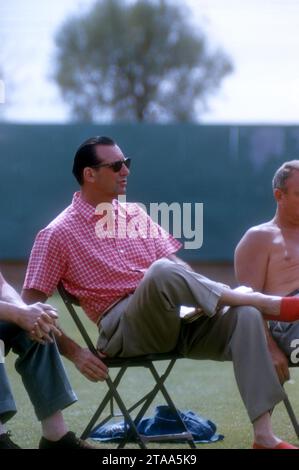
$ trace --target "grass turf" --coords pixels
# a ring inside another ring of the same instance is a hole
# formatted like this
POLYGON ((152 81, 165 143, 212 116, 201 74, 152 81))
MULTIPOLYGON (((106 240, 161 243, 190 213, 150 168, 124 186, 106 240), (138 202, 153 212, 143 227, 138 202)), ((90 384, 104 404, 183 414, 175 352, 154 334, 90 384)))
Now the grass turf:
MULTIPOLYGON (((224 441, 208 444, 198 444, 198 448, 219 449, 243 449, 250 448, 252 443, 252 435, 251 426, 244 407, 241 401, 235 381, 231 363, 224 363, 208 361, 183 360, 178 360, 167 382, 167 388, 179 409, 184 410, 191 410, 214 421, 217 425, 217 431, 225 436, 224 441)), ((18 410, 17 415, 8 423, 8 427, 12 432, 14 441, 18 443, 22 448, 36 448, 40 437, 40 426, 36 419, 31 405, 20 379, 14 368, 14 356, 11 352, 6 359, 6 365, 18 410)), ((70 362, 64 361, 72 385, 78 396, 78 402, 64 411, 64 415, 69 428, 80 435, 97 406, 100 398, 107 391, 104 383, 95 384, 84 378, 70 362)), ((126 378, 121 383, 122 395, 128 405, 131 399, 139 396, 142 392, 147 390, 148 384, 152 382, 150 373, 142 368, 133 368, 127 372, 126 378)), ((297 439, 283 404, 279 404, 275 409, 273 416, 273 423, 276 434, 282 438, 296 445, 297 439)), ((59 308, 60 314, 60 323, 69 336, 81 343, 80 337, 72 321, 58 297, 53 297, 50 302, 59 308)), ((299 415, 299 396, 298 392, 299 370, 292 368, 291 373, 294 383, 286 383, 286 389, 295 411, 299 415)), ((151 443, 148 447, 157 448, 184 448, 185 444, 165 444, 151 443)), ((158 395, 147 415, 152 415, 154 407, 159 404, 164 404, 163 397, 158 395)), ((114 444, 99 444, 99 448, 113 448, 114 444)), ((96 328, 91 324, 85 322, 89 330, 96 332, 96 328)), ((165 364, 159 364, 159 368, 165 367, 165 364)), ((137 447, 132 443, 131 448, 137 447)))

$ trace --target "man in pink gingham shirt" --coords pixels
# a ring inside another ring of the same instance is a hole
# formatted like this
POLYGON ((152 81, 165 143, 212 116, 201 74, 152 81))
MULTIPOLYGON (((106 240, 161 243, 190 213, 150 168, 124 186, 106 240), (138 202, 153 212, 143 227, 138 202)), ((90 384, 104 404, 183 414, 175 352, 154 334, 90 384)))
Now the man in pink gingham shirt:
MULTIPOLYGON (((273 299, 266 305, 266 299, 255 293, 244 293, 235 291, 194 272, 174 255, 181 245, 158 226, 135 204, 124 204, 117 201, 118 196, 125 195, 130 162, 115 143, 107 137, 97 137, 86 140, 79 148, 74 159, 73 172, 81 187, 80 192, 75 194, 71 205, 38 234, 30 258, 23 291, 23 299, 29 303, 43 301, 52 294, 59 281, 63 281, 65 288, 79 299, 81 305, 88 315, 99 327, 98 349, 100 353, 109 356, 131 357, 150 353, 169 352, 175 348, 186 357, 197 359, 232 360, 238 385, 254 430, 255 444, 269 448, 280 448, 281 441, 273 435, 269 410, 286 397, 275 373, 267 348, 262 318, 259 310, 244 305, 267 308, 273 307, 273 299), (183 323, 179 314, 181 304, 201 308, 203 315, 192 323, 183 323), (223 305, 236 306, 224 315, 219 309, 223 305)), ((61 353, 71 360, 86 377, 93 381, 104 380, 108 373, 106 365, 86 348, 82 348, 65 333, 56 339, 61 353)))
POLYGON ((97 214, 93 206, 84 201, 80 192, 76 192, 71 205, 37 235, 32 251, 24 285, 26 289, 36 289, 50 297, 61 279, 67 291, 80 300, 80 304, 92 321, 98 322, 103 312, 118 300, 134 292, 149 266, 158 259, 169 256, 180 248, 180 243, 156 225, 138 205, 134 203, 122 205, 115 199, 112 204, 114 218, 117 232, 117 222, 120 217, 125 218, 127 228, 132 220, 144 225, 148 234, 153 233, 156 238, 144 238, 140 237, 132 238, 127 234, 123 238, 114 236, 107 237, 104 229, 101 237, 97 233, 97 224, 100 229, 102 217, 97 214))

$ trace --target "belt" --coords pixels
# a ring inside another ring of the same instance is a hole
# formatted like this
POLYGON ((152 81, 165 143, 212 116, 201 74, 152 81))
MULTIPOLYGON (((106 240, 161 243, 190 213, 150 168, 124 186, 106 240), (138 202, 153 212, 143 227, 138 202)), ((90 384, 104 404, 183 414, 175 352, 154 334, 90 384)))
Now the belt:
POLYGON ((99 326, 101 321, 112 309, 113 308, 119 303, 127 297, 128 297, 129 294, 126 294, 125 296, 118 299, 108 306, 100 315, 96 323, 99 328, 99 326))

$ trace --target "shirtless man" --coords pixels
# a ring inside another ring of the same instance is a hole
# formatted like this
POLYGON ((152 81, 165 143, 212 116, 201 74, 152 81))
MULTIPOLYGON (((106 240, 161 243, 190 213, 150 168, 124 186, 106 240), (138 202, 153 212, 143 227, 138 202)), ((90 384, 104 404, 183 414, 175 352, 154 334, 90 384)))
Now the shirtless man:
MULTIPOLYGON (((299 160, 285 162, 276 172, 273 179, 273 191, 277 206, 276 212, 273 219, 257 226, 251 227, 245 234, 237 246, 235 253, 235 271, 238 282, 251 287, 257 291, 273 295, 299 295, 299 160)), ((269 349, 281 383, 289 379, 288 361, 290 360, 294 363, 298 363, 299 353, 299 321, 295 323, 270 322, 270 330, 266 327, 269 349)))

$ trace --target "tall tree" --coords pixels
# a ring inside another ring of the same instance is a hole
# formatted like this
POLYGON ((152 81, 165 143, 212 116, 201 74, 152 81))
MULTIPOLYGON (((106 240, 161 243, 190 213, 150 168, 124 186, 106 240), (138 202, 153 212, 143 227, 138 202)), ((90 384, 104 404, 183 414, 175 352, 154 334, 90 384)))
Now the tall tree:
POLYGON ((114 120, 165 122, 193 120, 206 102, 208 96, 215 91, 223 79, 232 69, 232 64, 224 52, 220 50, 212 51, 204 34, 200 28, 191 25, 189 11, 163 0, 138 0, 130 4, 120 0, 98 0, 90 11, 82 16, 73 16, 64 23, 56 37, 57 52, 54 76, 65 100, 70 105, 73 120, 91 121, 110 118, 114 120))

